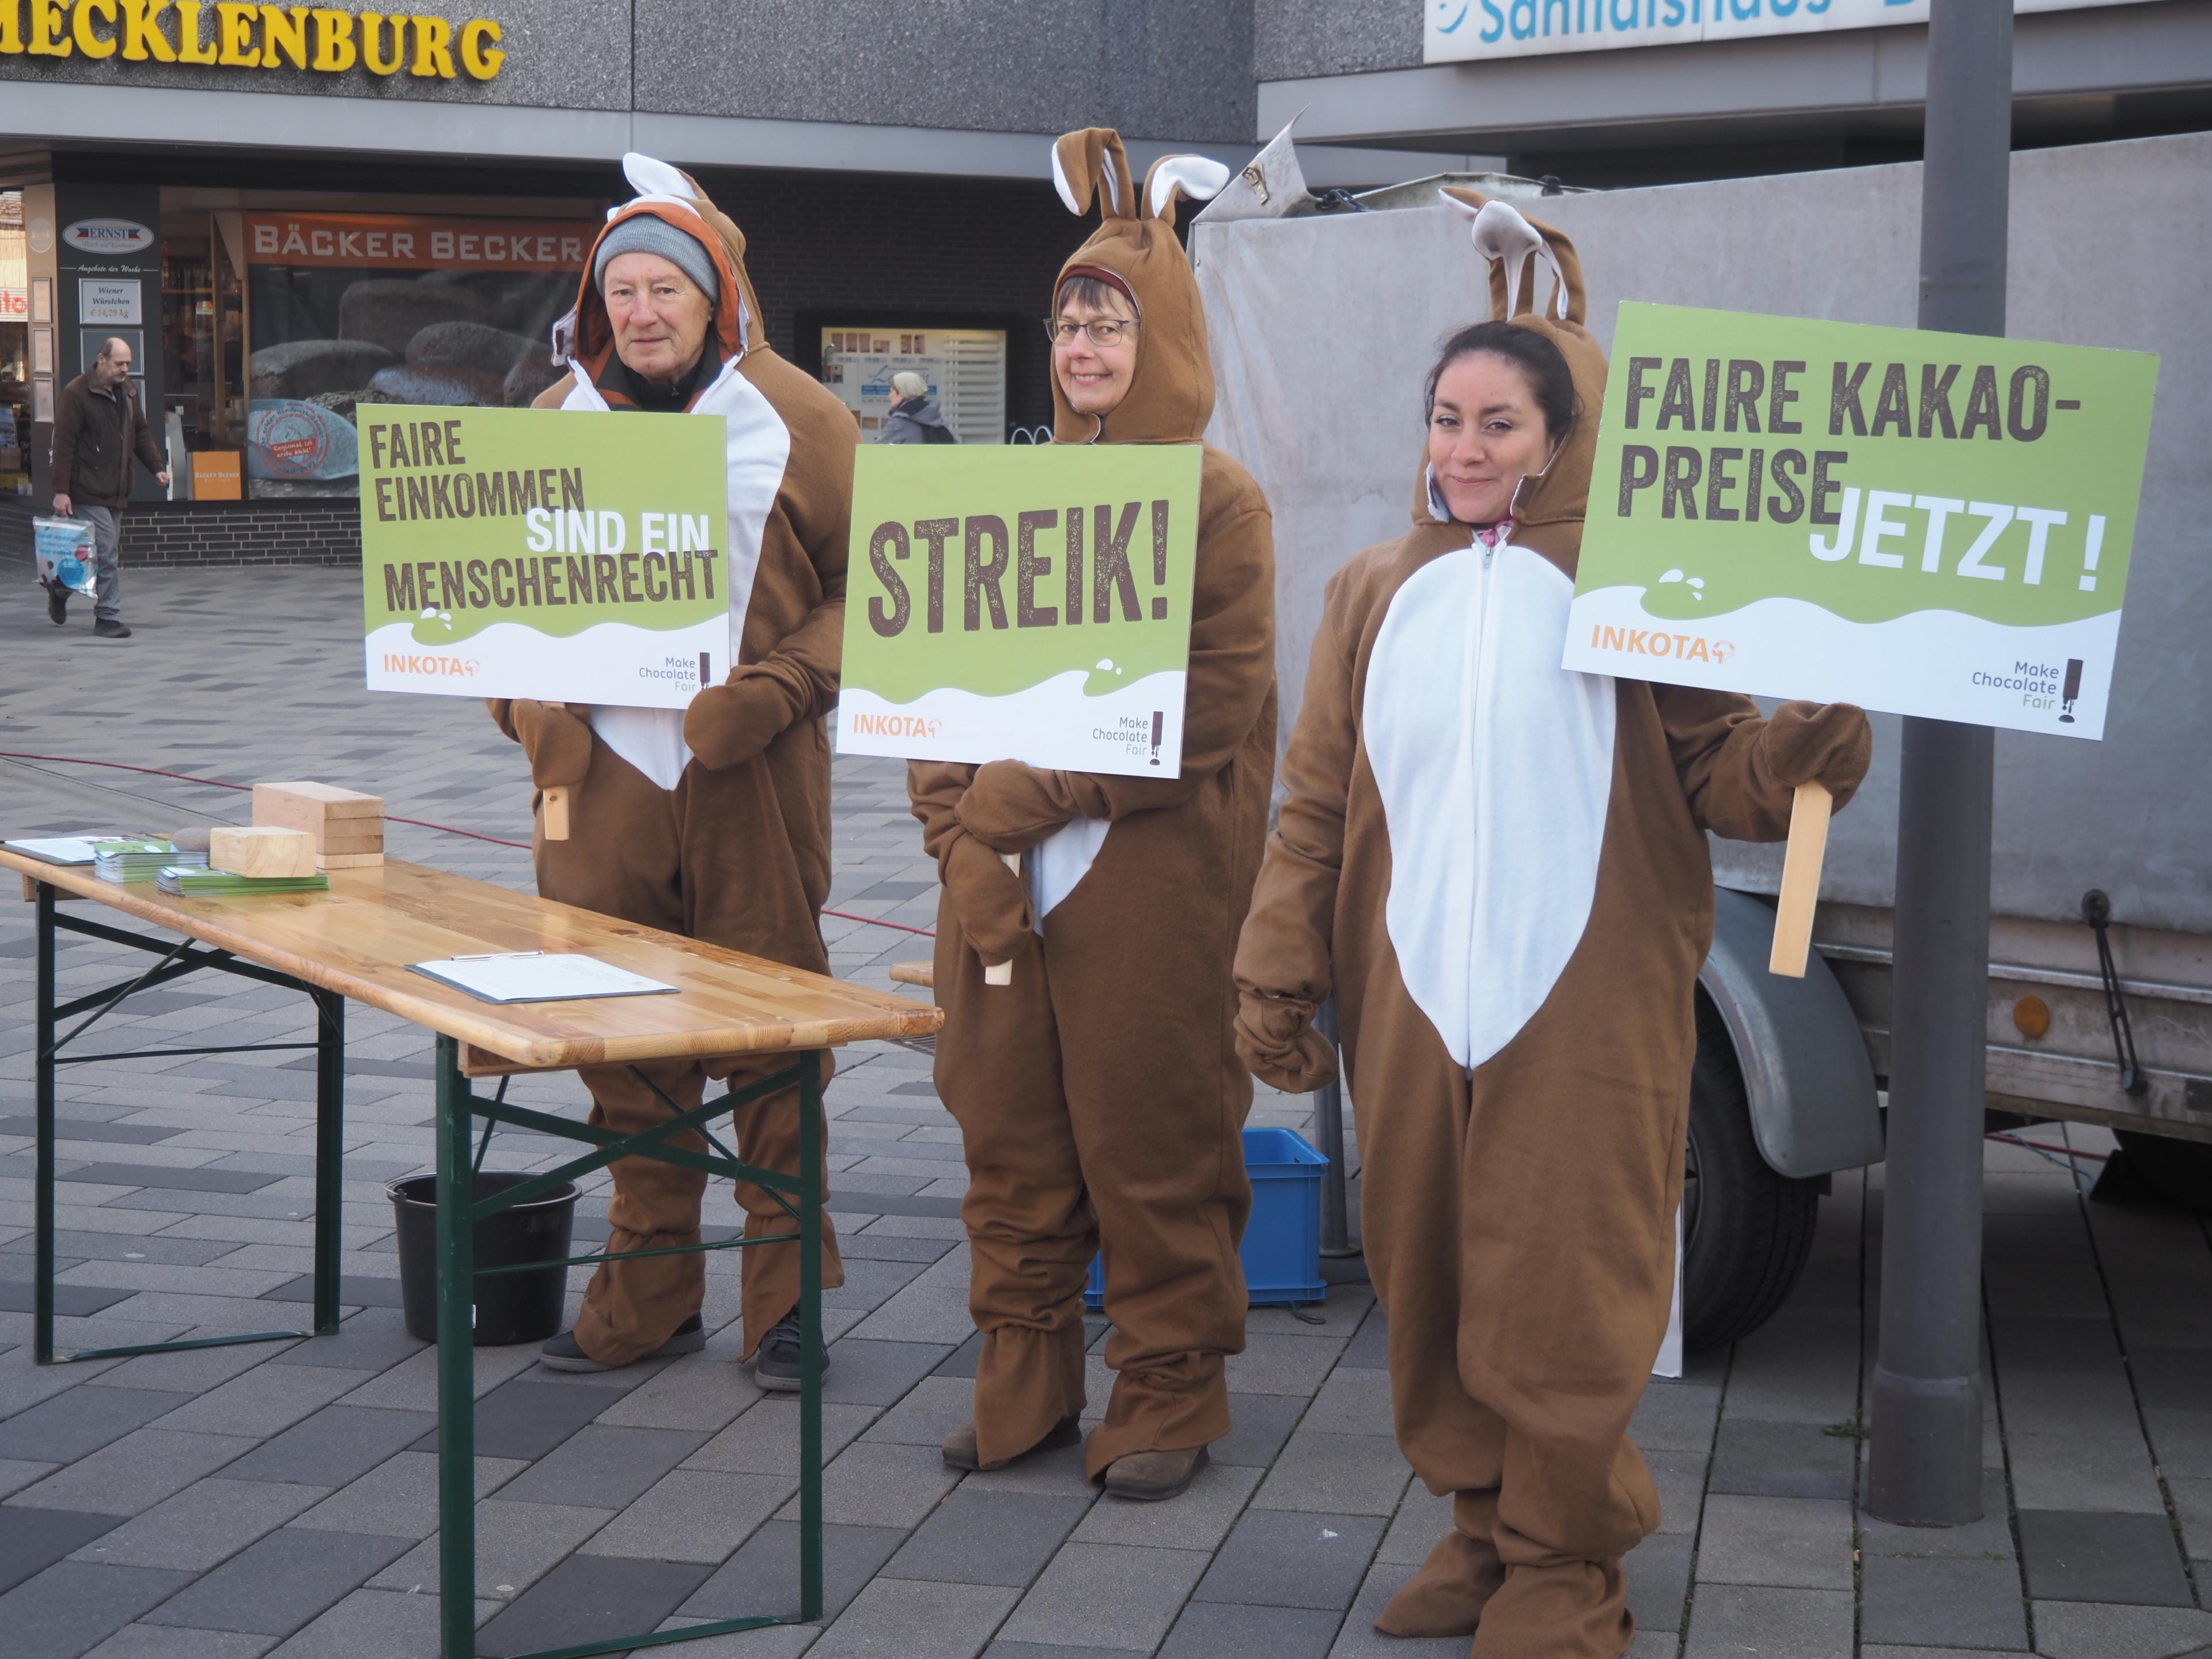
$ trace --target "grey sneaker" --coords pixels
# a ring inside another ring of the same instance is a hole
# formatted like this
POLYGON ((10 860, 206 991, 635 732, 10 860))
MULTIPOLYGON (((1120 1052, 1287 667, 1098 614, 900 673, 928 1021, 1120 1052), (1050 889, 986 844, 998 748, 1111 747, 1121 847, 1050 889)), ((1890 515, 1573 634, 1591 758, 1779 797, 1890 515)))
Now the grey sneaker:
POLYGON ((44 584, 46 590, 46 609, 51 622, 57 625, 65 625, 67 619, 68 590, 58 582, 48 581, 44 584))
POLYGON ((97 637, 112 639, 127 639, 132 636, 132 630, 119 620, 112 619, 98 619, 95 623, 94 633, 97 637))
MULTIPOLYGON (((584 1352, 575 1340, 573 1330, 561 1333, 541 1346, 539 1364, 549 1370, 581 1373, 603 1372, 622 1368, 596 1360, 584 1352)), ((660 1358, 701 1352, 707 1343, 702 1316, 696 1313, 682 1323, 660 1347, 641 1358, 660 1358)))
MULTIPOLYGON (((803 1338, 799 1312, 795 1308, 775 1326, 762 1340, 756 1357, 755 1382, 763 1390, 787 1392, 802 1389, 803 1338)), ((822 1352, 821 1368, 825 1376, 830 1363, 825 1349, 822 1352)))

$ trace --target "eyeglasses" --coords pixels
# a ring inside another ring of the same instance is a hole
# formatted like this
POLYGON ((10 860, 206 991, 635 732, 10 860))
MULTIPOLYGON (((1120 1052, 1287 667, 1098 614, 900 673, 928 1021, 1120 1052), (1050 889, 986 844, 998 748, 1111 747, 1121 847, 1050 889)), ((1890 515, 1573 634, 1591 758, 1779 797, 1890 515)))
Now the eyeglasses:
POLYGON ((1079 331, 1085 334, 1096 347, 1112 347, 1133 333, 1139 325, 1135 320, 1110 318, 1096 318, 1082 324, 1066 319, 1044 319, 1044 326, 1048 338, 1056 345, 1066 345, 1073 343, 1079 331))

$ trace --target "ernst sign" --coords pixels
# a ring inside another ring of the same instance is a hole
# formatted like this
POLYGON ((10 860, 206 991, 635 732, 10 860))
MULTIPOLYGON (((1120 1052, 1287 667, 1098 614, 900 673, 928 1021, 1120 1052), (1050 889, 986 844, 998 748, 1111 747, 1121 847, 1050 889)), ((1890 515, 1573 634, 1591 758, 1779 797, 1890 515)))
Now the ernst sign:
POLYGON ((480 17, 457 25, 441 16, 252 3, 227 0, 0 0, 0 55, 270 69, 283 67, 334 76, 361 67, 374 76, 452 79, 460 73, 482 82, 494 78, 504 61, 501 24, 480 17))

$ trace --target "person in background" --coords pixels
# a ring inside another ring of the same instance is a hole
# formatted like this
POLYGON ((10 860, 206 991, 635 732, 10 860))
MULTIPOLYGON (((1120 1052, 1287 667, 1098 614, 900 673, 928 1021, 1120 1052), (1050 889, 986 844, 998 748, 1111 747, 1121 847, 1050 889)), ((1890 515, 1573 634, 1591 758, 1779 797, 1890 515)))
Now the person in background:
POLYGON ((927 381, 919 373, 909 370, 898 372, 891 379, 891 409, 876 441, 881 444, 948 444, 958 441, 945 421, 938 399, 929 397, 927 381))
MULTIPOLYGON (((94 528, 95 635, 102 638, 127 639, 132 631, 120 621, 118 513, 128 500, 133 484, 130 467, 134 455, 165 489, 170 480, 131 379, 134 356, 129 342, 112 337, 104 342, 92 368, 67 384, 58 400, 52 443, 53 511, 59 516, 83 519, 94 528)), ((47 583, 47 613, 55 625, 65 624, 68 590, 57 583, 47 583)))

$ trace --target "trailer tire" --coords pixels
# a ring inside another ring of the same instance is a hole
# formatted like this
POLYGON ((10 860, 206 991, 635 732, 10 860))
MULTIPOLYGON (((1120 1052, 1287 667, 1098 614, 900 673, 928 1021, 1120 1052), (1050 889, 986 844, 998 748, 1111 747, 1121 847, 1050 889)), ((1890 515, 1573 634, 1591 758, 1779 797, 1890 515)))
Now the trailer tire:
POLYGON ((1719 1014, 1700 996, 1697 1010, 1697 1049, 1692 1079, 1685 1181, 1683 1294, 1686 1348, 1694 1352, 1723 1347, 1750 1335, 1783 1304, 1802 1273, 1813 1246, 1820 1181, 1794 1180, 1777 1173, 1765 1160, 1754 1138, 1746 1089, 1731 1042, 1719 1014))

